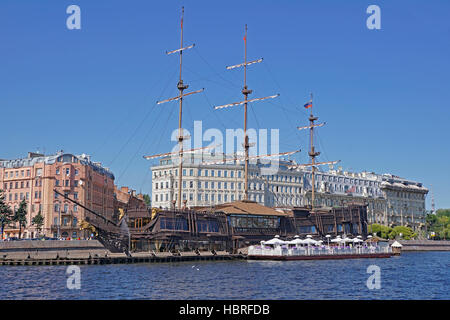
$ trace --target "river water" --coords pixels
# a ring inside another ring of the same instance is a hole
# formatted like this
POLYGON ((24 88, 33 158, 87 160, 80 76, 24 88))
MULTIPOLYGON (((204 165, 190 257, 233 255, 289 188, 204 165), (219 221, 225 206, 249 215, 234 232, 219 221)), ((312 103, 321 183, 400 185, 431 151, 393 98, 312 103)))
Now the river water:
POLYGON ((228 261, 185 263, 102 265, 80 266, 80 289, 67 289, 67 280, 70 275, 66 274, 67 266, 0 266, 1 287, 0 299, 188 299, 355 299, 450 299, 450 252, 405 252, 400 256, 387 259, 371 259, 273 262, 267 261, 228 261), (373 273, 367 273, 367 268, 372 265, 380 267, 380 289, 368 289, 366 282, 373 273))

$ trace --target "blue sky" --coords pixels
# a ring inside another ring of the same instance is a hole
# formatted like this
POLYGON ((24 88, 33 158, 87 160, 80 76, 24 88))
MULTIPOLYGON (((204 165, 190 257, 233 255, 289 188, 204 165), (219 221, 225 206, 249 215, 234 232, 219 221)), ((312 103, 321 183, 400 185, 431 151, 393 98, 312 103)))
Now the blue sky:
MULTIPOLYGON (((176 95, 178 56, 166 56, 165 52, 179 47, 180 7, 185 6, 185 44, 195 43, 196 47, 184 55, 184 78, 192 90, 206 88, 205 92, 186 99, 183 124, 189 130, 195 120, 203 120, 203 128, 242 128, 242 109, 213 111, 211 106, 237 101, 241 98, 242 71, 225 71, 225 66, 240 63, 243 58, 243 28, 248 23, 248 59, 264 58, 264 63, 249 67, 248 82, 256 97, 280 93, 277 99, 252 105, 249 111, 249 128, 280 128, 281 151, 308 147, 306 133, 298 132, 294 127, 307 124, 307 115, 302 106, 314 91, 315 113, 328 125, 320 129, 317 141, 323 160, 341 159, 344 169, 386 172, 423 182, 427 187, 433 186, 437 207, 450 207, 449 163, 450 75, 450 4, 447 0, 347 1, 233 1, 125 1, 121 0, 97 1, 59 1, 3 0, 0 4, 0 98, 2 138, 0 144, 0 158, 10 159, 24 156, 27 151, 44 151, 49 154, 61 149, 77 154, 86 153, 112 169, 119 185, 128 185, 142 192, 151 192, 149 163, 142 155, 171 151, 170 133, 177 125, 177 103, 155 106, 155 101, 176 95), (81 7, 81 30, 68 30, 66 9, 71 3, 81 7), (368 30, 366 9, 371 3, 381 7, 381 30, 368 30)), ((307 161, 306 151, 297 156, 298 161, 307 161)))

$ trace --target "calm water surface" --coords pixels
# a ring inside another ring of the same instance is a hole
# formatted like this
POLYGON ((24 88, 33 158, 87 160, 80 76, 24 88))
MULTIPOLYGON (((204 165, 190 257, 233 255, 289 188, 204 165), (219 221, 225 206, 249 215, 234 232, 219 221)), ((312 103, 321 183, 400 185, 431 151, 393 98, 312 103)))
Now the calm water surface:
POLYGON ((0 299, 450 299, 450 252, 415 252, 388 259, 372 259, 273 262, 249 261, 160 264, 108 265, 81 266, 81 290, 67 290, 66 266, 0 266, 1 287, 0 299), (374 264, 381 268, 381 289, 369 290, 365 284, 370 274, 366 273, 367 267, 374 264))

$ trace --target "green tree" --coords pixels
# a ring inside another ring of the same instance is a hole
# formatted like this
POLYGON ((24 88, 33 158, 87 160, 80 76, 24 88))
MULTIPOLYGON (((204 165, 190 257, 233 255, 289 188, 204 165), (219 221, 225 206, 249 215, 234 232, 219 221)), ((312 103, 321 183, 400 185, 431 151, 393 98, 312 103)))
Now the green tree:
POLYGON ((369 225, 368 232, 368 233, 372 234, 374 233, 379 237, 384 239, 388 239, 389 238, 389 234, 392 232, 392 228, 391 228, 387 226, 376 224, 371 224, 373 225, 369 225))
POLYGON ((4 194, 4 191, 0 189, 0 219, 1 235, 1 239, 3 239, 4 229, 5 226, 9 224, 12 220, 13 219, 12 212, 11 208, 6 203, 6 198, 4 194))
POLYGON ((26 226, 27 205, 27 204, 24 198, 20 203, 19 206, 19 207, 14 214, 13 221, 18 223, 19 225, 19 239, 21 238, 22 228, 26 226))
POLYGON ((426 218, 427 230, 434 233, 433 239, 439 240, 440 238, 445 240, 450 239, 450 209, 438 209, 435 214, 428 214, 426 218))
POLYGON ((394 239, 401 234, 401 238, 406 240, 410 240, 415 238, 417 235, 411 228, 403 226, 395 226, 389 234, 389 238, 392 239, 394 239))
POLYGON ((145 202, 148 207, 152 206, 151 205, 151 199, 149 195, 148 194, 144 194, 143 197, 145 202))
POLYGON ((38 231, 38 233, 39 235, 42 229, 43 224, 44 226, 44 218, 41 213, 41 210, 39 210, 36 216, 34 216, 31 222, 32 222, 32 225, 34 225, 38 231))

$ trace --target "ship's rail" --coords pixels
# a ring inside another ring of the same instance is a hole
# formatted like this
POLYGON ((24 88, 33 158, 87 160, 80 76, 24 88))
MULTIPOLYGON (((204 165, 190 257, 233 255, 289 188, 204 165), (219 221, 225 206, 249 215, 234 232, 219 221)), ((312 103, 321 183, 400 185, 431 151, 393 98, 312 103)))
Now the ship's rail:
POLYGON ((339 247, 328 246, 314 247, 295 247, 279 246, 274 248, 267 246, 250 246, 248 250, 248 255, 251 256, 310 256, 333 255, 360 255, 386 253, 392 253, 392 249, 388 246, 383 247, 381 246, 339 247))

